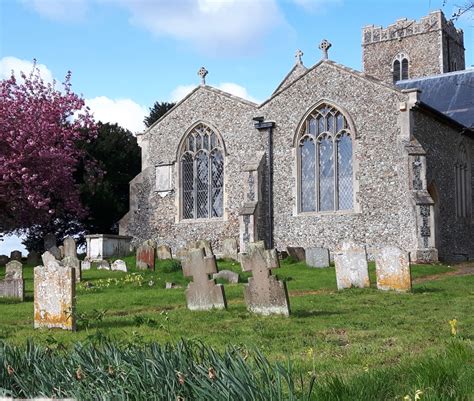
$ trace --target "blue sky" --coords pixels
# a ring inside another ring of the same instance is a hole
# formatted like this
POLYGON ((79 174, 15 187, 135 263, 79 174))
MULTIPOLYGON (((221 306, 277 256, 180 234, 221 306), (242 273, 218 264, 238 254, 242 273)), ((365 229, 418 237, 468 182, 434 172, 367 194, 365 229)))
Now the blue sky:
MULTIPOLYGON (((209 72, 207 83, 252 100, 262 101, 268 97, 293 65, 296 48, 304 51, 303 62, 309 67, 320 59, 319 43, 324 37, 333 43, 329 58, 355 69, 361 70, 361 27, 371 24, 386 26, 400 18, 418 19, 433 10, 442 9, 449 18, 457 4, 464 4, 464 0, 223 0, 0 0, 0 80, 8 75, 12 69, 29 71, 31 59, 37 58, 46 79, 62 80, 68 70, 73 72, 73 90, 82 94, 98 119, 119 123, 135 132, 143 130, 142 119, 154 101, 176 101, 199 82, 198 69, 204 65, 209 72)), ((474 66, 474 17, 472 14, 459 20, 456 25, 464 30, 467 66, 474 66)))

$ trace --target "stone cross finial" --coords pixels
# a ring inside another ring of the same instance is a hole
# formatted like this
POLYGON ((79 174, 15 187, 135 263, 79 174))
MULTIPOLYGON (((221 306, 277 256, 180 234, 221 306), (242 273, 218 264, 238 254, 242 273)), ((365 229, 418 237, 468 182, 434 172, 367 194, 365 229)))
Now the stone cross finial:
POLYGON ((319 49, 323 51, 323 59, 327 60, 328 58, 328 53, 329 47, 330 49, 332 45, 328 40, 324 39, 325 40, 322 40, 319 46, 319 49))
POLYGON ((205 85, 206 83, 205 79, 208 73, 208 71, 204 68, 206 67, 201 67, 198 72, 198 74, 201 78, 201 85, 205 85))
POLYGON ((188 255, 183 261, 183 273, 185 277, 193 277, 193 282, 189 283, 188 287, 185 292, 188 310, 208 310, 214 308, 222 309, 226 308, 226 301, 224 291, 222 285, 217 285, 213 279, 209 280, 209 275, 217 272, 217 266, 214 256, 205 256, 203 249, 191 249, 188 255))
POLYGON ((278 257, 275 249, 265 250, 263 242, 247 243, 247 253, 240 253, 241 268, 245 272, 252 272, 252 276, 245 287, 244 291, 244 295, 248 310, 252 312, 265 315, 276 314, 280 314, 288 316, 290 312, 287 289, 285 283, 277 280, 271 274, 271 270, 279 267, 278 257))
POLYGON ((297 65, 302 65, 302 56, 305 54, 299 49, 298 48, 295 54, 295 60, 297 65))

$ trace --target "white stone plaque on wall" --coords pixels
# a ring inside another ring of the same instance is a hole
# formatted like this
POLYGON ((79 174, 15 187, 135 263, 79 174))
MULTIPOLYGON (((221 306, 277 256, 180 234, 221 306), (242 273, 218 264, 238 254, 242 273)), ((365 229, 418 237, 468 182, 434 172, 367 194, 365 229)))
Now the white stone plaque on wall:
POLYGON ((169 165, 162 165, 156 166, 156 186, 155 190, 160 193, 163 198, 165 196, 172 190, 171 185, 171 167, 173 166, 169 165))

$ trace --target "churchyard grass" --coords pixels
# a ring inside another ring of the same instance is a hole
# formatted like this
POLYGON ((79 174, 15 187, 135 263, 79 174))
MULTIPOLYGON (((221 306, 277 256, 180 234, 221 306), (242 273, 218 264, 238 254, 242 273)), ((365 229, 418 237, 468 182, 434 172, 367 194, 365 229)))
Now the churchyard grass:
MULTIPOLYGON (((259 349, 271 363, 291 364, 292 374, 303 377, 307 391, 312 375, 316 375, 315 399, 378 399, 364 397, 372 387, 374 394, 382 392, 391 398, 408 396, 414 399, 416 390, 424 391, 424 399, 467 399, 474 396, 471 389, 473 365, 472 336, 474 327, 473 300, 474 276, 453 276, 413 285, 413 293, 405 294, 379 291, 375 288, 337 291, 334 268, 310 269, 302 263, 282 263, 282 267, 274 272, 287 283, 292 314, 290 318, 276 316, 263 317, 250 314, 244 305, 242 283, 225 286, 229 309, 220 311, 193 312, 186 309, 184 290, 188 280, 184 279, 181 272, 169 268, 169 262, 157 262, 157 272, 136 271, 133 256, 126 259, 130 271, 126 273, 92 269, 83 272, 83 279, 77 288, 77 314, 78 331, 73 333, 56 330, 33 330, 32 267, 27 265, 23 272, 26 280, 26 303, 0 298, 0 340, 10 345, 24 346, 28 339, 53 349, 72 348, 76 342, 95 345, 106 338, 120 348, 132 343, 138 345, 154 342, 175 344, 182 339, 200 342, 222 353, 230 344, 248 350, 259 349), (452 318, 457 320, 457 333, 453 336, 449 322, 452 318), (182 287, 165 291, 165 282, 173 282, 182 287), (444 386, 451 396, 439 395, 444 386), (87 282, 95 285, 89 289, 87 282)), ((450 267, 441 265, 415 266, 411 270, 414 278, 451 271, 450 267)), ((219 268, 239 272, 243 282, 250 275, 241 273, 239 264, 232 261, 219 261, 219 268)), ((371 281, 375 283, 374 264, 369 264, 371 281)), ((0 268, 0 280, 5 271, 0 268)))

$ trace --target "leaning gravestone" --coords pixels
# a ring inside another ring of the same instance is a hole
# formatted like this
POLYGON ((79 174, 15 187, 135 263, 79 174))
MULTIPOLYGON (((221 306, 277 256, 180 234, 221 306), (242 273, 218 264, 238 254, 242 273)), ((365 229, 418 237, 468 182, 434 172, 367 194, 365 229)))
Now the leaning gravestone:
POLYGON ((4 280, 0 280, 0 297, 6 297, 17 298, 23 301, 24 299, 24 283, 22 271, 22 265, 20 261, 13 260, 6 264, 6 271, 4 280))
POLYGON ((206 240, 197 240, 199 241, 191 242, 189 243, 187 249, 188 247, 188 251, 192 250, 193 249, 203 249, 205 253, 205 256, 212 256, 214 255, 210 241, 206 240))
POLYGON ((239 279, 239 275, 236 273, 232 271, 228 270, 221 270, 218 272, 213 274, 212 278, 215 279, 222 279, 232 284, 238 283, 239 279))
POLYGON ((330 257, 328 248, 315 247, 305 249, 306 260, 306 264, 310 267, 314 267, 319 268, 328 267, 330 264, 330 257))
POLYGON ((62 260, 62 264, 65 266, 73 267, 75 269, 75 273, 76 283, 80 282, 82 274, 81 273, 81 262, 77 257, 69 256, 65 256, 62 260))
POLYGON ((127 268, 126 264, 123 260, 117 259, 111 265, 111 270, 114 271, 121 271, 126 272, 128 271, 127 268))
POLYGON ((27 264, 30 265, 35 266, 41 263, 40 255, 35 251, 30 251, 27 256, 27 264))
POLYGON ((56 246, 50 247, 47 251, 53 255, 57 260, 61 260, 62 259, 62 255, 60 249, 56 246))
POLYGON ((287 252, 289 256, 290 257, 298 261, 305 261, 306 258, 305 253, 305 249, 302 247, 287 247, 287 252))
POLYGON ((264 315, 279 314, 289 316, 290 312, 288 294, 285 282, 279 281, 271 274, 271 270, 279 267, 279 260, 275 249, 265 250, 263 242, 247 244, 247 253, 240 253, 240 259, 243 272, 252 272, 252 276, 245 287, 244 291, 244 295, 248 310, 252 312, 264 315))
POLYGON ((97 264, 97 269, 100 270, 110 270, 110 265, 108 261, 106 260, 101 260, 96 262, 97 264))
POLYGON ((188 310, 208 310, 213 308, 220 309, 226 308, 226 300, 223 286, 216 284, 214 279, 209 279, 209 275, 217 272, 217 266, 214 256, 205 256, 203 249, 191 249, 188 256, 183 262, 183 273, 185 277, 193 277, 193 282, 189 283, 185 292, 188 310))
POLYGON ((368 272, 367 255, 365 247, 358 246, 352 242, 344 242, 340 248, 335 252, 335 261, 337 285, 338 289, 342 289, 354 287, 364 288, 365 287, 370 287, 370 282, 368 272))
POLYGON ((0 255, 0 266, 5 266, 10 260, 10 258, 6 255, 0 255))
POLYGON ((411 273, 408 253, 403 251, 396 247, 384 247, 376 256, 376 266, 377 288, 381 290, 393 290, 401 292, 406 292, 411 290, 411 273))
POLYGON ((15 260, 21 262, 22 256, 22 252, 18 250, 15 250, 11 252, 10 256, 10 260, 15 260))
POLYGON ((47 234, 46 234, 43 240, 44 242, 44 247, 45 251, 47 251, 53 247, 56 247, 57 245, 57 241, 56 237, 53 233, 49 233, 47 234))
POLYGON ((228 259, 238 260, 238 243, 236 239, 234 238, 228 238, 223 240, 222 245, 222 257, 228 259))
POLYGON ((47 261, 46 266, 38 266, 34 268, 34 328, 60 328, 66 330, 75 330, 76 326, 75 321, 75 275, 74 268, 62 265, 62 263, 50 257, 49 255, 45 258, 43 254, 43 260, 47 261))
POLYGON ((159 260, 172 259, 172 253, 171 248, 167 245, 160 245, 157 249, 156 254, 157 252, 157 257, 159 260))
POLYGON ((147 241, 137 248, 136 255, 136 268, 144 270, 148 269, 151 270, 155 270, 155 263, 156 245, 151 241, 147 241))
POLYGON ((64 257, 73 257, 77 258, 77 255, 76 242, 73 237, 69 236, 67 236, 63 241, 64 257))

